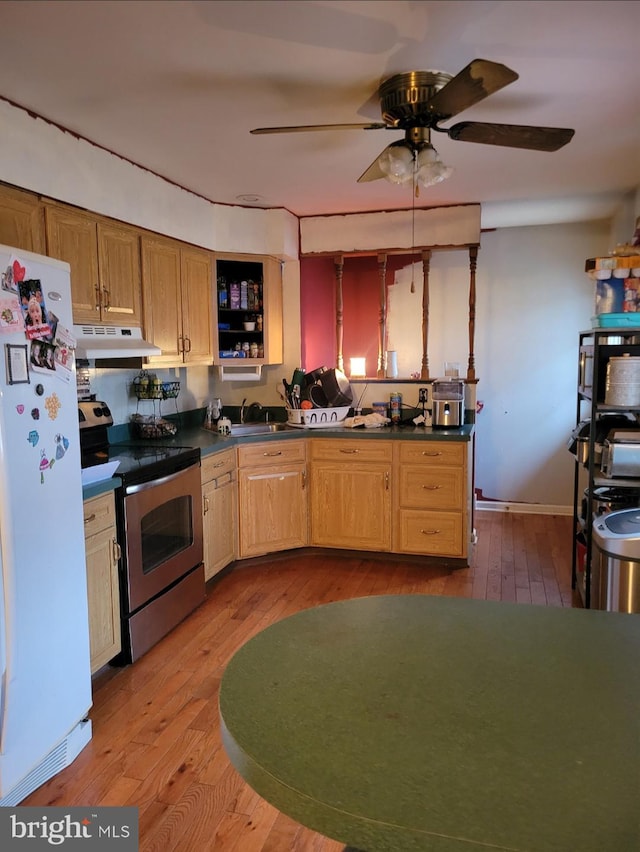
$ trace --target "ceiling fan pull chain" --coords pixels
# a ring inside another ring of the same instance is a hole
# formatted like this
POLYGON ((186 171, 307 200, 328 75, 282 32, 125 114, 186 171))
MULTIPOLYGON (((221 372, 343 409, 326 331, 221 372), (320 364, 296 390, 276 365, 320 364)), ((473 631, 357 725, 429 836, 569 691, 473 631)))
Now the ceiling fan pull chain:
MULTIPOLYGON (((415 251, 415 200, 419 195, 419 187, 417 179, 417 159, 414 151, 413 172, 413 184, 415 188, 414 192, 412 194, 412 236, 411 240, 412 248, 412 256, 415 251)), ((411 270, 411 283, 410 290, 411 294, 415 294, 415 284, 414 275, 415 265, 412 261, 411 270)))

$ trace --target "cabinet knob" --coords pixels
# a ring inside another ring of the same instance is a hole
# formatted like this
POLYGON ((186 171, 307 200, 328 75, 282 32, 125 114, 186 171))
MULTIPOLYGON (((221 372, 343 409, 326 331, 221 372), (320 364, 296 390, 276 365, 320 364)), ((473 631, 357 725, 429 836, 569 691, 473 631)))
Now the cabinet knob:
POLYGON ((442 451, 423 451, 422 454, 423 456, 436 457, 442 455, 442 451))
POLYGON ((423 490, 429 490, 434 491, 439 489, 443 487, 440 485, 422 485, 423 490))
POLYGON ((421 529, 420 532, 425 535, 434 535, 438 534, 442 531, 438 529, 433 529, 429 530, 421 529))
POLYGON ((103 309, 106 311, 110 311, 110 300, 109 293, 108 289, 103 288, 102 292, 104 297, 103 309))

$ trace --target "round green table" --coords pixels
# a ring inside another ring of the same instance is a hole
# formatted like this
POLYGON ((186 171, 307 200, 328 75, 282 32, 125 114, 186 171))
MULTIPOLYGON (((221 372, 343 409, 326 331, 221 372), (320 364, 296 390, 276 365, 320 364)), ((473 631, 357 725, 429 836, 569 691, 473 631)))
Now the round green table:
POLYGON ((489 852, 636 852, 640 847, 640 616, 422 595, 397 595, 353 599, 302 611, 265 629, 240 648, 225 670, 220 691, 220 713, 224 746, 234 766, 251 787, 275 807, 311 829, 366 852, 489 852))

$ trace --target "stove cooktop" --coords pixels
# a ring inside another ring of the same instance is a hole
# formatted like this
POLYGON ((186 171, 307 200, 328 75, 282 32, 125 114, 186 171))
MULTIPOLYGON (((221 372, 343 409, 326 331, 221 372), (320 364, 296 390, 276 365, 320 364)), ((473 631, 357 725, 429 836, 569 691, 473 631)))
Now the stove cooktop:
POLYGON ((143 483, 177 472, 200 461, 200 452, 198 448, 152 444, 139 445, 115 444, 82 455, 82 467, 85 468, 111 461, 120 461, 116 475, 122 479, 124 486, 143 483))

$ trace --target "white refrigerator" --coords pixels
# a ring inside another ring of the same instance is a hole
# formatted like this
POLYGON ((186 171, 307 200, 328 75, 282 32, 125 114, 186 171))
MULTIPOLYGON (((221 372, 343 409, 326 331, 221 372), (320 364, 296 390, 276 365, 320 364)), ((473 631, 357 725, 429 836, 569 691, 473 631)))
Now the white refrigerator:
POLYGON ((91 687, 80 451, 69 264, 0 244, 0 374, 0 806, 15 805, 73 761, 91 738, 91 724, 87 717, 91 704, 91 687))

